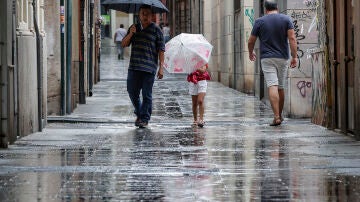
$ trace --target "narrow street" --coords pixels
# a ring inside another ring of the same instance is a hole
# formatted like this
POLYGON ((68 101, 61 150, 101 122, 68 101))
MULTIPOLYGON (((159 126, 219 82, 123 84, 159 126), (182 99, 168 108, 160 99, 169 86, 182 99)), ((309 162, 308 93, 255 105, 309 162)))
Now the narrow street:
POLYGON ((0 150, 0 201, 187 201, 356 201, 360 201, 360 143, 353 138, 310 123, 309 119, 286 119, 283 125, 276 127, 267 126, 272 119, 271 109, 256 98, 224 86, 217 82, 211 81, 205 99, 206 107, 205 118, 206 124, 204 128, 192 128, 191 98, 187 91, 186 75, 172 75, 166 74, 163 80, 156 80, 153 92, 153 115, 148 128, 140 129, 134 127, 135 116, 126 89, 126 76, 129 57, 118 61, 115 48, 110 42, 103 40, 100 66, 101 70, 101 81, 94 86, 93 96, 87 98, 87 104, 79 105, 71 115, 49 117, 49 122, 43 132, 35 133, 18 140, 6 150, 0 150))

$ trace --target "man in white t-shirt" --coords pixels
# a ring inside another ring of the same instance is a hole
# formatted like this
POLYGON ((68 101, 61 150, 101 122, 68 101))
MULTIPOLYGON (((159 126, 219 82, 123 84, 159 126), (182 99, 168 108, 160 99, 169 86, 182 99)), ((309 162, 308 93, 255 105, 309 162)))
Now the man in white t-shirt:
POLYGON ((121 45, 121 43, 123 39, 126 35, 128 30, 124 29, 124 25, 122 24, 120 24, 120 28, 117 29, 114 36, 114 42, 117 46, 118 54, 118 59, 119 59, 123 60, 124 58, 124 49, 121 45))
POLYGON ((165 42, 166 44, 170 39, 170 28, 168 23, 166 23, 166 24, 162 29, 163 34, 165 42))

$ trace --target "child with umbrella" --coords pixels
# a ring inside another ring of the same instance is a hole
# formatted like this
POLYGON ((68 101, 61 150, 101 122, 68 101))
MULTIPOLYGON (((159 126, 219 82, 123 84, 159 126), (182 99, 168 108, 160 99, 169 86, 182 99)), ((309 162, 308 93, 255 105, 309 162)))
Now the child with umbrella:
POLYGON ((196 126, 203 127, 205 123, 204 120, 204 98, 206 94, 207 86, 207 80, 211 80, 209 74, 207 71, 209 61, 213 47, 205 38, 202 34, 195 34, 181 33, 170 40, 165 46, 165 59, 164 66, 167 71, 171 73, 178 73, 182 74, 184 73, 188 74, 187 80, 189 83, 189 93, 192 97, 192 108, 194 119, 193 125, 196 126))
POLYGON ((194 121, 193 122, 193 126, 197 126, 202 127, 205 125, 204 116, 205 107, 204 104, 204 99, 206 94, 207 86, 207 80, 210 80, 210 76, 207 71, 208 65, 209 64, 206 64, 188 75, 187 80, 189 83, 189 94, 191 95, 192 99, 192 109, 194 121), (199 113, 199 119, 198 116, 198 111, 199 113))

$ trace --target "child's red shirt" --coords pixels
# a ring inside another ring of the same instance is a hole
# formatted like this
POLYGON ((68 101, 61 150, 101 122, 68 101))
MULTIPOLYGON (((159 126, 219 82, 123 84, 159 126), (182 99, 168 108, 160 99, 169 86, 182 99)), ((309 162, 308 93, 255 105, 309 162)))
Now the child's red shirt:
MULTIPOLYGON (((198 70, 195 71, 188 75, 187 80, 188 82, 192 82, 192 83, 196 84, 199 82, 197 81, 205 80, 209 80, 211 79, 209 73, 207 71, 203 72, 201 72, 198 70)), ((208 65, 206 65, 206 70, 208 67, 208 65)))

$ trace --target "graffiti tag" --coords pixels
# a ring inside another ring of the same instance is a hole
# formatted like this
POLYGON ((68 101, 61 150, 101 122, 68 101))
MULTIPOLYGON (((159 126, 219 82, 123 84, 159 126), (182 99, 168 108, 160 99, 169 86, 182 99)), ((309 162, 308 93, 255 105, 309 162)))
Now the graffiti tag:
POLYGON ((311 18, 311 14, 310 14, 311 12, 309 10, 300 12, 295 12, 297 11, 293 10, 290 16, 292 16, 290 17, 296 20, 312 19, 311 18))
POLYGON ((252 26, 253 26, 255 21, 254 14, 254 9, 250 8, 252 9, 247 8, 245 11, 245 15, 249 17, 249 20, 252 26))
POLYGON ((316 8, 318 5, 318 1, 316 0, 304 0, 304 4, 308 7, 312 8, 316 8))
POLYGON ((306 88, 311 88, 312 84, 311 82, 305 81, 299 81, 297 84, 297 88, 298 88, 301 95, 301 96, 305 98, 306 96, 306 88))

